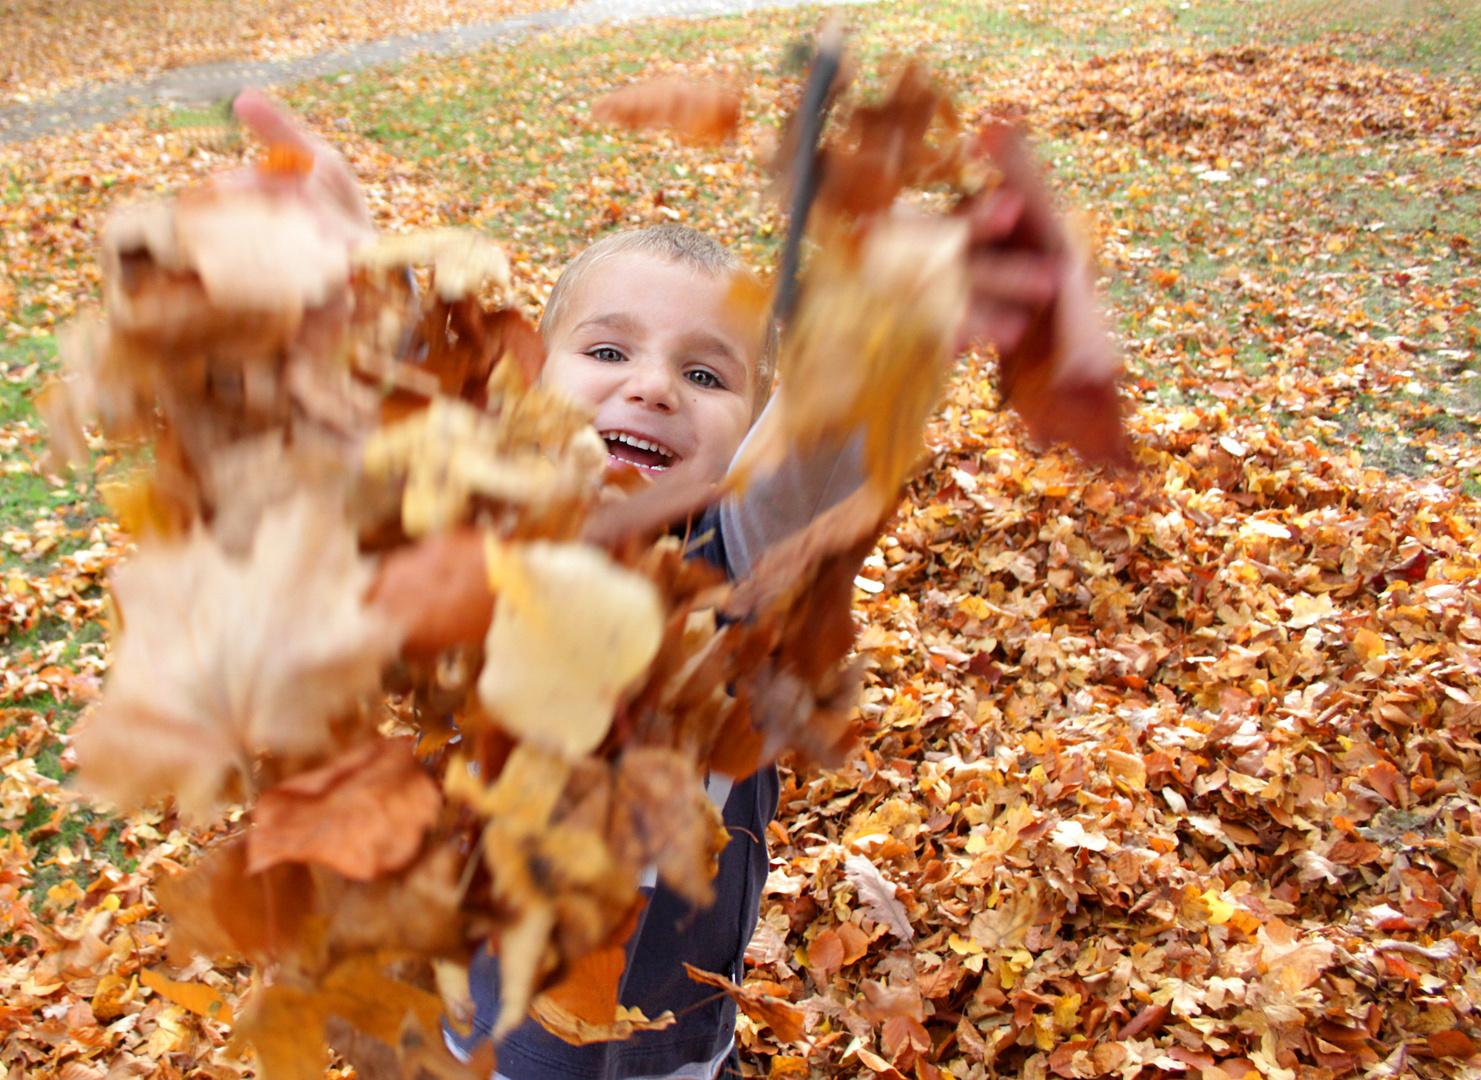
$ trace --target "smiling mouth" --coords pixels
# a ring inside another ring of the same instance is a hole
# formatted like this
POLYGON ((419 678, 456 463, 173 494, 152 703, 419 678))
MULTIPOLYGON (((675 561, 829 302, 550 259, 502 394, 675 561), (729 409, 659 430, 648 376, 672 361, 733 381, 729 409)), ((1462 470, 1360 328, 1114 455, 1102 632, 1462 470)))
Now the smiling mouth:
POLYGON ((621 431, 604 431, 600 434, 606 444, 609 458, 644 470, 656 472, 667 470, 681 460, 678 455, 660 443, 621 431))

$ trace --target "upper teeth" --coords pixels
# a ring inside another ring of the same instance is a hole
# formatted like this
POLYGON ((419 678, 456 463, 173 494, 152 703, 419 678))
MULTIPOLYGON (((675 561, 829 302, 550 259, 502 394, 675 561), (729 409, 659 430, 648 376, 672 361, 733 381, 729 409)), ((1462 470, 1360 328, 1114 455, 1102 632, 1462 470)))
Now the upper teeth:
POLYGON ((663 446, 623 432, 605 432, 602 436, 606 439, 624 443, 639 449, 659 453, 666 457, 673 456, 671 451, 663 446))

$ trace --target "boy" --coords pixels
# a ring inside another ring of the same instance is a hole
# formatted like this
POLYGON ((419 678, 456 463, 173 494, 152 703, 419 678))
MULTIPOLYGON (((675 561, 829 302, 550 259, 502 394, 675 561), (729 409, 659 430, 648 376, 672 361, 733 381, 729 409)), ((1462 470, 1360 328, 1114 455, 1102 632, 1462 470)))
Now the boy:
MULTIPOLYGON (((733 280, 750 272, 726 249, 686 226, 661 226, 605 238, 577 257, 556 283, 540 326, 548 354, 541 380, 591 409, 613 465, 635 468, 661 486, 700 490, 722 479, 769 394, 776 351, 775 330, 748 321, 726 302, 733 280)), ((699 1080, 737 1069, 734 1003, 686 977, 684 962, 740 980, 768 869, 763 837, 779 798, 776 770, 768 767, 740 782, 712 775, 707 786, 731 837, 720 858, 713 906, 697 911, 661 886, 652 889, 639 926, 629 940, 620 1001, 653 1017, 672 1009, 677 1023, 621 1041, 574 1047, 527 1020, 497 1047, 499 1073, 514 1080, 672 1077, 699 1080)), ((970 294, 961 337, 990 338, 1002 350, 1011 350, 1054 302, 1064 283, 1059 230, 1035 177, 1019 183, 1010 182, 971 211, 970 294)), ((854 490, 863 477, 853 444, 844 443, 785 464, 705 514, 690 533, 703 539, 699 554, 738 578, 769 547, 854 490)), ((313 160, 309 182, 324 213, 352 241, 369 219, 345 162, 331 148, 299 131, 264 98, 249 91, 236 101, 237 116, 272 146, 287 146, 313 160)), ((487 591, 479 547, 438 549, 435 543, 422 552, 445 567, 434 596, 399 591, 393 567, 384 572, 375 590, 385 603, 434 610, 465 587, 487 591)), ((493 1028, 499 1001, 497 958, 481 953, 470 975, 476 1010, 473 1033, 466 1041, 448 1034, 455 1051, 469 1050, 493 1028)))
MULTIPOLYGON (((614 467, 631 467, 661 484, 718 484, 769 395, 776 352, 776 333, 738 313, 726 300, 736 277, 751 277, 743 262, 722 246, 686 225, 663 225, 604 238, 576 257, 556 283, 540 326, 548 356, 540 379, 591 410, 614 467)), ((776 810, 779 778, 772 767, 740 782, 712 775, 707 786, 732 838, 721 855, 713 906, 698 911, 660 885, 651 890, 638 928, 629 940, 620 1001, 652 1017, 670 1009, 678 1019, 672 1026, 621 1040, 576 1048, 528 1020, 499 1043, 498 1073, 513 1078, 679 1077, 709 1080, 730 1056, 732 1069, 739 1068, 734 1046, 735 1006, 729 999, 688 978, 683 963, 742 980, 744 953, 756 921, 769 863, 762 837, 776 810)), ((765 503, 749 497, 724 503, 693 531, 711 537, 696 552, 736 576, 746 568, 727 548, 748 549, 766 536, 765 503)), ((480 955, 469 979, 477 1008, 474 1037, 452 1045, 467 1050, 492 1027, 498 1012, 497 960, 480 955)), ((795 483, 790 493, 815 504, 823 483, 795 483)))

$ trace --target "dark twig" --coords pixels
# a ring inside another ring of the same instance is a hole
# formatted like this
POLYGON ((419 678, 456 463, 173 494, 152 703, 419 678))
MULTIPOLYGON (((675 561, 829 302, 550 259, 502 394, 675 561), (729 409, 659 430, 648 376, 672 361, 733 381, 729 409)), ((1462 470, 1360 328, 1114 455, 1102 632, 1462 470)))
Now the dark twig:
POLYGON ((807 219, 819 185, 819 164, 817 152, 831 97, 830 92, 842 62, 844 37, 841 24, 833 19, 822 29, 798 113, 799 132, 791 170, 793 180, 790 200, 788 230, 782 254, 778 286, 774 306, 774 316, 779 324, 785 325, 794 311, 797 299, 801 241, 806 229, 807 219))

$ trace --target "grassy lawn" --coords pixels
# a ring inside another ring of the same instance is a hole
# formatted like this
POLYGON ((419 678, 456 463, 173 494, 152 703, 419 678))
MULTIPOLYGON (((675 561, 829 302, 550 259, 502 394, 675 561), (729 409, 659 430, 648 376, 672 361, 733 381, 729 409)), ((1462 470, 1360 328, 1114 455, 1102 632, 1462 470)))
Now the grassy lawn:
POLYGON ((42 476, 36 467, 42 450, 42 426, 30 399, 33 385, 54 367, 55 345, 48 336, 0 346, 0 563, 0 668, 6 675, 0 705, 0 762, 17 769, 6 782, 3 825, 33 849, 31 888, 37 904, 69 903, 106 867, 130 868, 136 860, 118 839, 126 823, 97 812, 75 798, 60 796, 55 785, 65 785, 70 766, 64 758, 65 738, 81 710, 87 683, 97 680, 104 652, 101 573, 116 555, 112 528, 86 479, 59 480, 42 476))
POLYGON ((1177 25, 1182 31, 1212 43, 1318 44, 1347 59, 1426 70, 1442 76, 1481 74, 1481 8, 1468 0, 1243 0, 1239 2, 1175 4, 1177 25))

